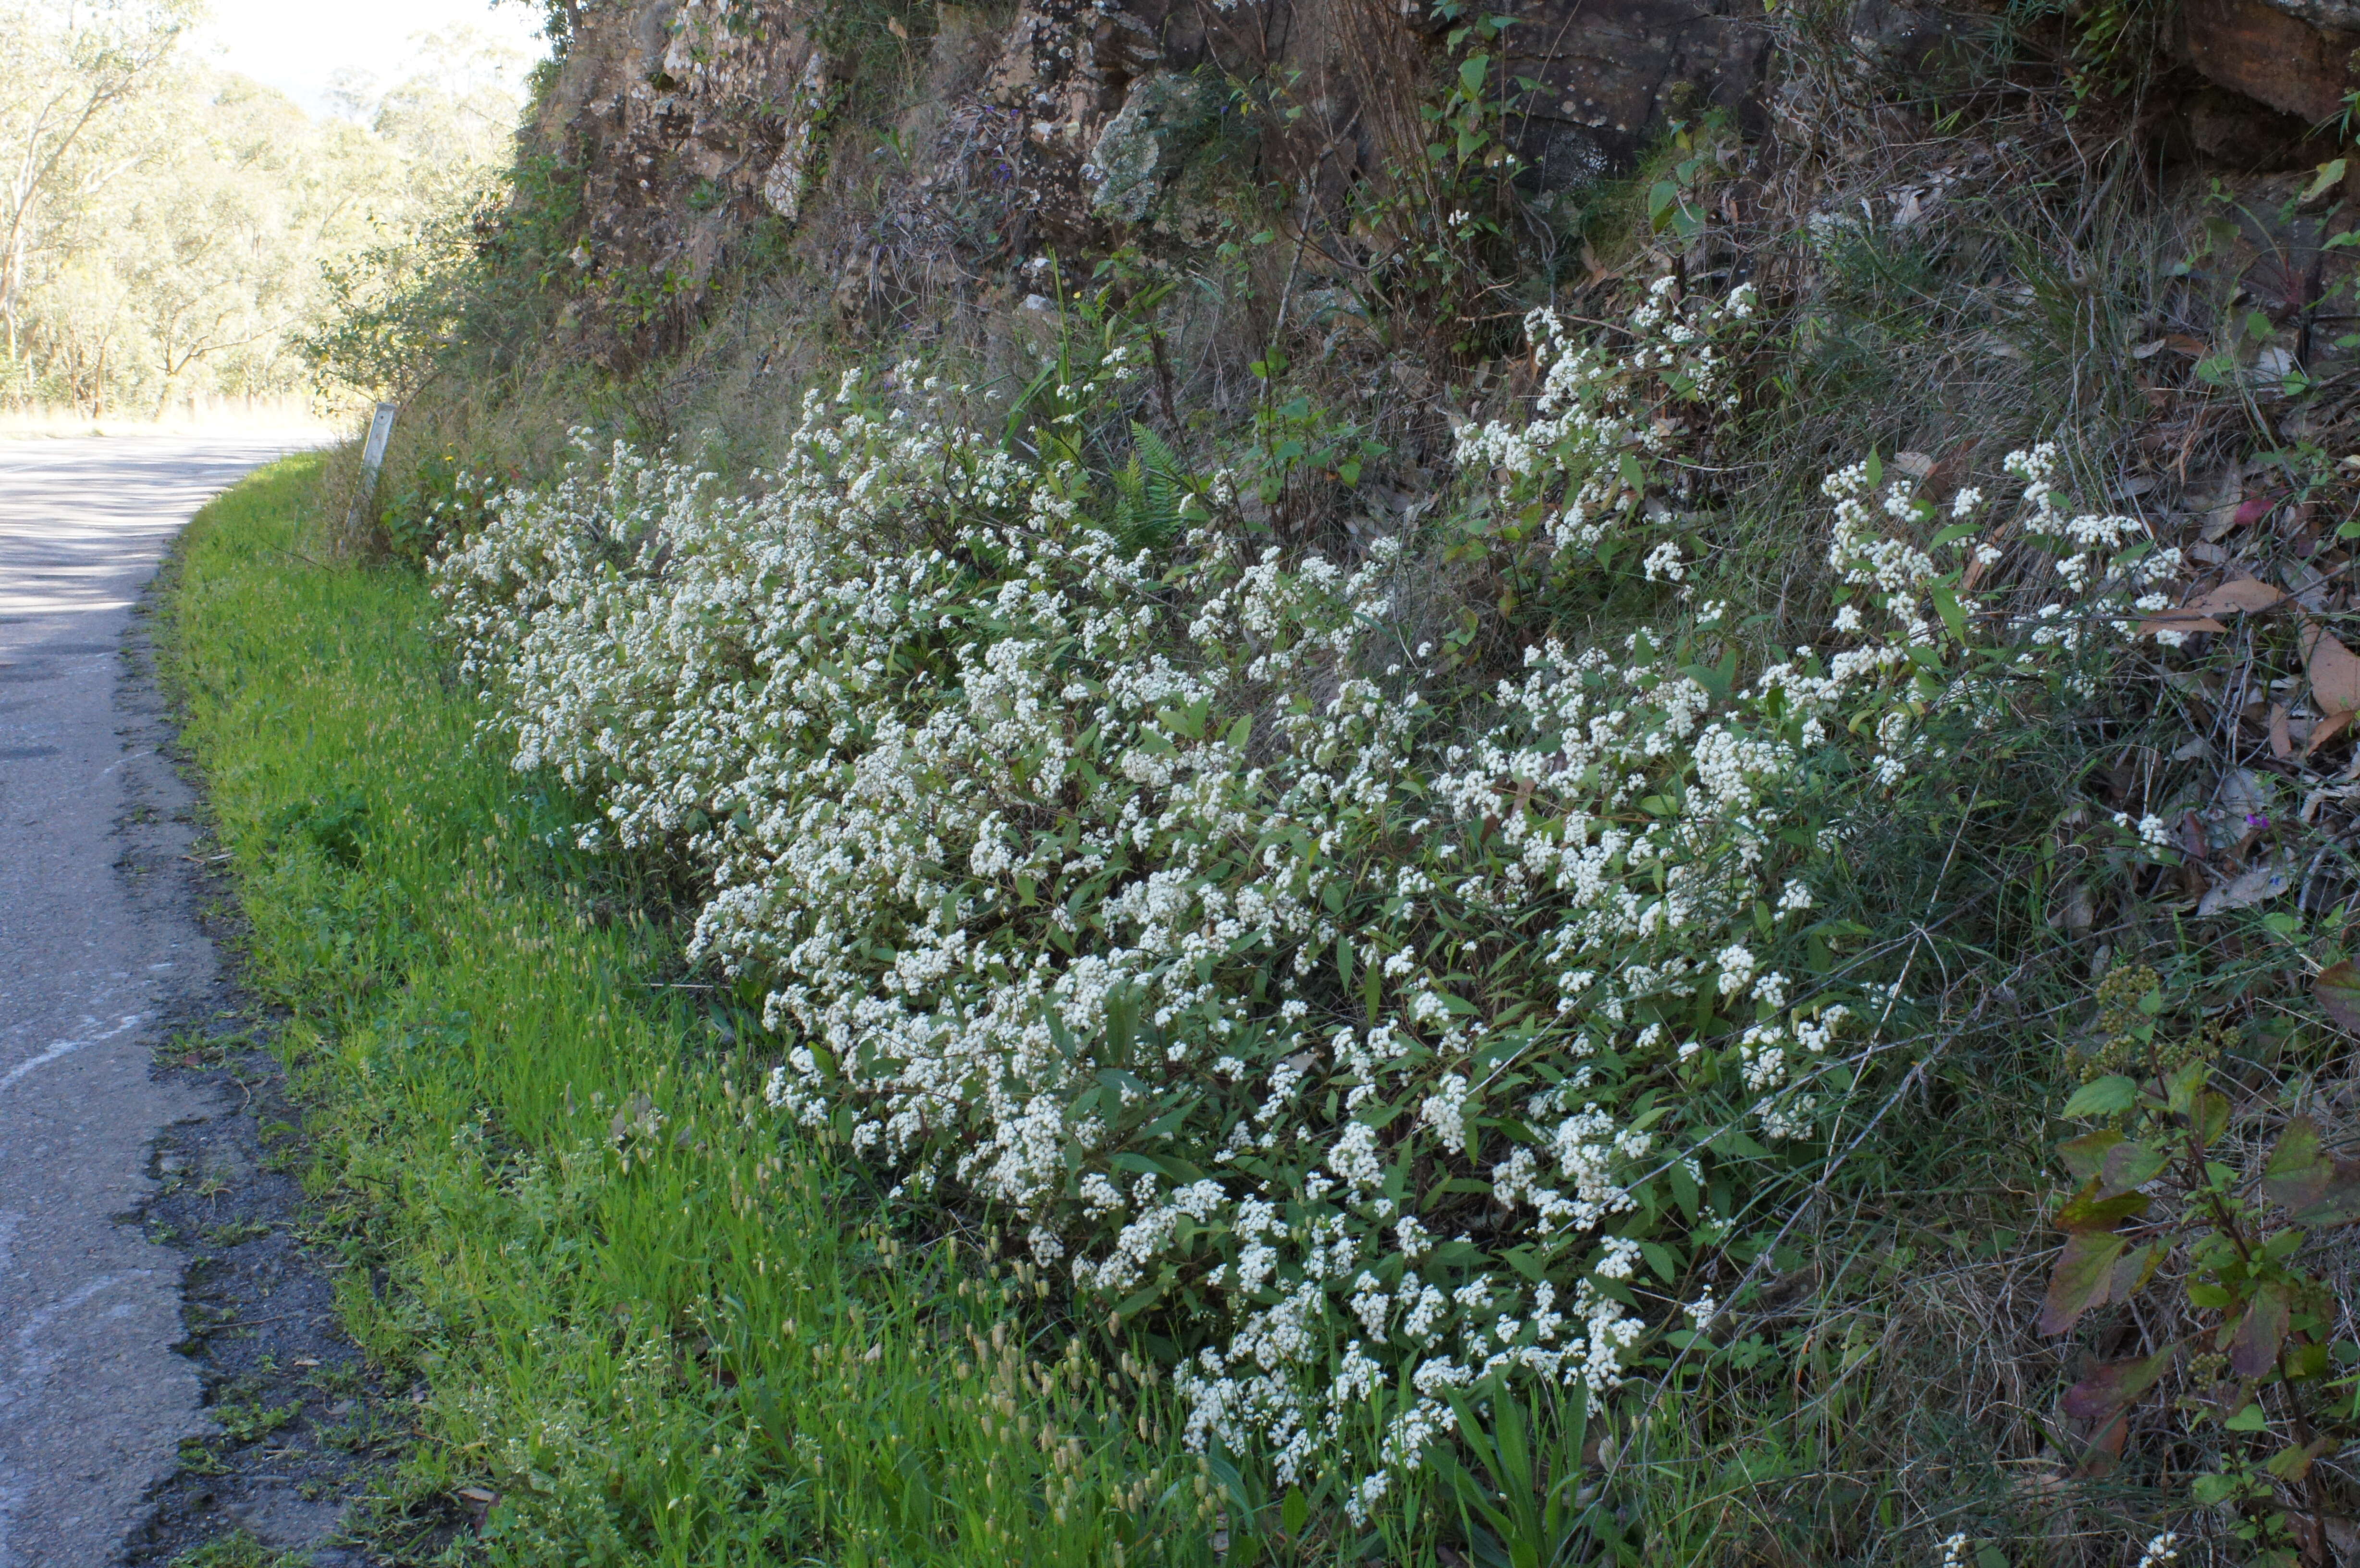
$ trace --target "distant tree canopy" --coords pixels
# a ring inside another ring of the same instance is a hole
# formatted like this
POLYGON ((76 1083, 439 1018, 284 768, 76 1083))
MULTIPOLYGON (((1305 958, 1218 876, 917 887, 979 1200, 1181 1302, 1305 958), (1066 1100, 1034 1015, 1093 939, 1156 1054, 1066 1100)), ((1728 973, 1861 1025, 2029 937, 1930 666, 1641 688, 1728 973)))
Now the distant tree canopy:
POLYGON ((336 115, 316 120, 279 92, 205 64, 191 42, 194 0, 0 0, 0 405, 69 407, 91 413, 156 413, 195 396, 283 396, 309 390, 314 374, 300 345, 358 257, 407 249, 479 201, 509 159, 519 103, 511 52, 466 27, 418 38, 414 58, 387 83, 355 71, 341 72, 331 93, 336 115))

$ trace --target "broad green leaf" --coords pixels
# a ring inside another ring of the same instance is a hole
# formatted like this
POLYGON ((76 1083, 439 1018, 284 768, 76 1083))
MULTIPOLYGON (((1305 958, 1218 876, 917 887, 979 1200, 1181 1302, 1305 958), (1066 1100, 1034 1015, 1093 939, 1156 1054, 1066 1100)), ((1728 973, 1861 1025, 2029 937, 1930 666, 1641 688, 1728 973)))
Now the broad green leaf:
POLYGON ((2187 1116, 2194 1109, 2196 1098, 2209 1078, 2209 1065, 2201 1056, 2185 1063, 2171 1075, 2165 1084, 2166 1101, 2169 1109, 2175 1114, 2187 1116))
POLYGON ((2148 1284, 2169 1248, 2166 1241, 2156 1241, 2129 1250, 2114 1267, 2109 1277, 2108 1300, 2118 1302, 2126 1301, 2148 1284))
POLYGON ((2126 1141, 2111 1149, 2104 1159, 2099 1179, 2102 1190, 2107 1196, 2130 1192, 2154 1179, 2169 1163, 2165 1151, 2149 1148, 2142 1143, 2126 1141))
POLYGON ((2058 1149, 2060 1158, 2074 1176, 2085 1181, 2097 1178, 2103 1167, 2108 1151, 2125 1141, 2123 1133, 2111 1128, 2100 1128, 2060 1143, 2058 1149))
POLYGON ((1969 640, 1964 613, 1956 597, 1948 587, 1938 583, 1929 590, 1929 594, 1940 616, 1955 641, 1963 644, 1969 640))
POLYGON ((2315 1439, 2307 1445, 2289 1445, 2265 1462, 2265 1469, 2283 1480, 2299 1483, 2306 1478, 2316 1459, 2337 1443, 2336 1437, 2329 1436, 2315 1439))
POLYGON ((2258 1403, 2250 1403, 2223 1422, 2227 1431, 2245 1432, 2256 1432, 2267 1430, 2267 1421, 2258 1403))
POLYGON ((2215 1091, 2207 1090, 2197 1095, 2190 1114, 2191 1130, 2200 1149, 2208 1148, 2219 1140, 2226 1131, 2232 1109, 2226 1096, 2215 1091))
POLYGON ((2333 1164, 2322 1149, 2318 1124, 2309 1115, 2300 1115, 2290 1120, 2272 1150, 2262 1179, 2263 1191, 2274 1201, 2290 1209, 2300 1209, 2319 1201, 2334 1177, 2333 1164))
POLYGON ((2292 1215, 2297 1224, 2306 1225, 2340 1225, 2360 1220, 2360 1164, 2349 1161, 2337 1161, 2335 1167, 2335 1176, 2314 1201, 2292 1215))
POLYGON ((2114 1115, 2130 1109, 2136 1102, 2137 1091, 2136 1083, 2126 1075, 2114 1074, 2096 1079, 2085 1084, 2070 1097, 2061 1114, 2069 1119, 2114 1115))
POLYGON ((2107 1195, 2098 1182, 2092 1181, 2059 1209, 2052 1222, 2058 1228, 2072 1233, 2111 1230, 2123 1220, 2144 1213, 2153 1201, 2144 1194, 2128 1192, 2107 1195))

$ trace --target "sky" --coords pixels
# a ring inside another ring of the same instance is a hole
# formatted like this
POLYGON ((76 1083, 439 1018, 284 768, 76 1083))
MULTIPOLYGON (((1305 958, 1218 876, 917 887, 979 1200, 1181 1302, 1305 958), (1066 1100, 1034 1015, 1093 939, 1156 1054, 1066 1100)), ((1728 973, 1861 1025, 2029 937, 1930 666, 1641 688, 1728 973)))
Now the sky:
POLYGON ((546 43, 535 36, 539 9, 513 2, 492 5, 486 0, 209 0, 210 18, 198 32, 199 42, 221 66, 284 91, 315 115, 329 113, 328 86, 342 67, 369 71, 388 85, 411 52, 409 40, 417 34, 466 25, 521 52, 528 63, 546 53, 546 43))

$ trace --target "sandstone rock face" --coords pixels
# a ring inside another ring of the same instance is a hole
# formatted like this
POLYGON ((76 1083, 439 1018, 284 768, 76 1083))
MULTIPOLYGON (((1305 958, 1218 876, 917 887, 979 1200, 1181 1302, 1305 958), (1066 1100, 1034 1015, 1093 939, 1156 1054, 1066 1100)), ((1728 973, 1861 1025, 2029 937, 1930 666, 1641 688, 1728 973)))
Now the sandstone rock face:
MULTIPOLYGON (((943 228, 932 197, 952 191, 997 201, 1003 222, 984 223, 1013 261, 1051 247, 1076 254, 1174 227, 1161 223, 1169 188, 1224 115, 1243 114, 1228 83, 1256 81, 1276 96, 1289 131, 1260 150, 1262 178, 1333 196, 1425 140, 1415 103, 1440 60, 1441 27, 1420 4, 1391 0, 1022 0, 1005 26, 978 26, 981 13, 945 4, 897 30, 974 59, 932 62, 936 82, 960 82, 952 102, 937 103, 904 189, 888 194, 886 220, 905 239, 943 228)), ((542 147, 582 177, 586 231, 571 258, 582 276, 583 321, 603 322, 618 362, 660 347, 694 311, 733 242, 766 215, 792 223, 803 216, 840 64, 814 45, 813 0, 608 0, 585 5, 539 129, 542 147)), ((1563 187, 1625 167, 1665 121, 1716 103, 1746 116, 1768 64, 1750 0, 1504 0, 1492 13, 1512 15, 1506 74, 1537 81, 1516 122, 1519 151, 1540 185, 1563 187)))
MULTIPOLYGON (((1292 147, 1262 148, 1269 178, 1338 190, 1426 139, 1414 106, 1442 59, 1444 28, 1424 5, 1385 0, 1246 0, 1227 6, 1164 0, 1023 0, 989 82, 994 101, 1022 114, 1034 158, 1026 191, 1043 234, 1070 241, 1093 237, 1093 228, 1145 222, 1229 80, 1260 80, 1297 130, 1292 147), (1407 135, 1386 136, 1387 120, 1408 122, 1407 135)), ((1504 39, 1504 79, 1537 82, 1537 90, 1522 93, 1513 130, 1518 151, 1543 188, 1569 186, 1625 169, 1667 120, 1719 106, 1749 122, 1768 66, 1768 43, 1750 0, 1507 0, 1485 11, 1515 18, 1504 39)))
POLYGON ((1544 184, 1561 188, 1626 169, 1669 118, 1695 119, 1706 107, 1719 107, 1750 127, 1757 124, 1757 101, 1769 64, 1768 38, 1756 21, 1761 8, 1723 0, 1528 0, 1506 39, 1510 76, 1537 80, 1542 86, 1528 103, 1524 156, 1541 166, 1544 184))
POLYGON ((664 344, 694 310, 733 241, 766 212, 795 216, 829 85, 827 64, 782 0, 748 6, 725 0, 612 0, 585 12, 537 128, 540 144, 562 167, 580 172, 586 229, 572 256, 593 308, 585 313, 611 361, 625 362, 664 344))
POLYGON ((2355 72, 2355 49, 2360 49, 2360 4, 2353 0, 2185 0, 2180 17, 2184 57, 2208 78, 2272 108, 2318 125, 2341 114, 2345 94, 2360 86, 2360 75, 2355 72))

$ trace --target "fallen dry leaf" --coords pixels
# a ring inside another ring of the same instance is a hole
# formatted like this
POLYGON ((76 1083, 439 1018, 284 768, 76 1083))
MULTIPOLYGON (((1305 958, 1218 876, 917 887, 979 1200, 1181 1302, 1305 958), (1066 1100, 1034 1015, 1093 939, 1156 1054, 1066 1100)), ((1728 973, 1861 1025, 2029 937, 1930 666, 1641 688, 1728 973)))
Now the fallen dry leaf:
POLYGON ((2182 607, 2204 615, 2216 615, 2232 611, 2256 613, 2271 608, 2287 596, 2282 591, 2256 578, 2241 578, 2223 583, 2188 601, 2182 607))
POLYGON ((2313 694, 2325 720, 2360 711, 2360 659, 2325 629, 2314 624, 2305 627, 2301 639, 2301 648, 2313 694))
POLYGON ((2294 749, 2289 732, 2289 713, 2286 704, 2279 702, 2270 705, 2268 726, 2268 743, 2273 758, 2283 761, 2292 757, 2294 749))
POLYGON ((2266 865, 2248 871, 2207 891, 2200 903, 2196 913, 2202 918, 2251 907, 2284 893, 2292 884, 2285 867, 2266 865))
POLYGON ((2142 621, 2138 628, 2138 635, 2145 636, 2166 631, 2185 635, 2201 632, 2212 633, 2225 632, 2227 628, 2222 622, 2189 608, 2162 610, 2142 621))
POLYGON ((2355 715, 2349 710, 2330 714, 2314 723, 2306 739, 2302 754, 2306 759, 2349 725, 2355 715))
POLYGON ((2281 590, 2252 577, 2229 581, 2188 599, 2177 608, 2161 611, 2143 621, 2139 628, 2140 636, 2164 630, 2181 633, 2225 631, 2225 626, 2214 617, 2234 612, 2256 613, 2269 609, 2288 597, 2281 590))

